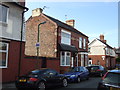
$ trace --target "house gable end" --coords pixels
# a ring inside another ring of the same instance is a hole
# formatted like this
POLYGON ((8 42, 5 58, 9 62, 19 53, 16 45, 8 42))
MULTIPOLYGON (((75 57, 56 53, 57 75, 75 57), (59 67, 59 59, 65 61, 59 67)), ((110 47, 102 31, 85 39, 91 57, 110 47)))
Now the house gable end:
POLYGON ((94 39, 89 45, 89 47, 98 46, 102 46, 106 47, 106 45, 97 39, 94 39))

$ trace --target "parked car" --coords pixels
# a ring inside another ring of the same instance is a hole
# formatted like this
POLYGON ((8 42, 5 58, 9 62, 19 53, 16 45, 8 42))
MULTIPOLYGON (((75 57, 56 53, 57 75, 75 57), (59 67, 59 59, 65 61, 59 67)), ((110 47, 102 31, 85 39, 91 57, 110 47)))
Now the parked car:
POLYGON ((90 76, 94 76, 92 75, 97 76, 103 76, 107 71, 103 66, 99 65, 94 65, 90 66, 85 67, 89 70, 90 76))
POLYGON ((103 77, 101 81, 99 82, 98 86, 98 90, 120 90, 120 70, 112 70, 108 72, 103 76, 103 77))
POLYGON ((120 69, 120 64, 116 64, 115 68, 116 66, 116 69, 120 69))
POLYGON ((31 88, 38 89, 38 90, 42 88, 48 88, 52 86, 58 86, 56 85, 60 86, 60 85, 64 87, 68 86, 67 85, 67 79, 64 75, 60 74, 54 70, 50 69, 43 69, 39 70, 35 70, 28 73, 27 75, 18 77, 18 78, 15 83, 15 84, 18 89, 25 88, 31 88))
POLYGON ((67 76, 69 82, 78 82, 78 84, 81 80, 86 79, 88 80, 89 78, 89 73, 88 69, 85 68, 87 67, 80 66, 79 67, 75 67, 70 69, 70 70, 63 75, 67 76))

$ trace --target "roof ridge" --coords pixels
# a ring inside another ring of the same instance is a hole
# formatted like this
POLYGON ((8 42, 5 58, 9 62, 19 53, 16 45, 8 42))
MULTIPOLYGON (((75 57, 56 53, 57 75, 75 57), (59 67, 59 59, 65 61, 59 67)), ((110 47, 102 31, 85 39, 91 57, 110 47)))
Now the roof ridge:
POLYGON ((97 39, 109 47, 113 49, 113 47, 112 47, 108 44, 97 38, 97 39))
MULTIPOLYGON (((59 23, 63 24, 67 26, 66 30, 68 27, 69 29, 74 29, 74 32, 78 32, 83 35, 87 37, 89 36, 87 36, 75 28, 61 21, 57 19, 52 17, 45 14, 42 15, 44 15, 50 19, 52 19, 52 21, 54 21, 59 27, 60 24, 56 22, 61 22, 59 23), (56 21, 55 22, 55 20, 56 20, 56 21)), ((62 25, 61 26, 62 28, 62 25)), ((64 28, 65 28, 65 27, 64 26, 64 28)), ((72 31, 73 30, 71 30, 71 31, 72 31)))

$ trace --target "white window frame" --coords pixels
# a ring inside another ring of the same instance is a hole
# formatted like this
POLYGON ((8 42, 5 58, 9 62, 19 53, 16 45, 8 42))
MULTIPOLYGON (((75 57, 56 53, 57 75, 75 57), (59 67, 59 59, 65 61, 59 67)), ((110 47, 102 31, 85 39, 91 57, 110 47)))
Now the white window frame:
POLYGON ((70 64, 69 62, 69 65, 66 65, 66 64, 67 59, 66 61, 67 53, 69 53, 70 54, 69 58, 70 56, 70 61, 71 63, 71 53, 69 52, 62 52, 64 51, 60 52, 60 66, 66 66, 70 66, 70 64), (64 53, 65 57, 64 55, 64 61, 65 59, 64 65, 62 65, 62 53, 64 53))
POLYGON ((84 66, 84 54, 81 54, 81 66, 84 66))
MULTIPOLYGON (((2 20, 0 20, 0 23, 4 23, 7 24, 8 22, 9 7, 5 6, 5 5, 0 4, 0 7, 6 7, 7 8, 6 22, 2 21, 2 20)), ((0 11, 0 12, 2 12, 2 11, 0 11)), ((3 10, 1 9, 1 10, 3 10)), ((1 13, 2 14, 2 13, 1 13)), ((3 16, 3 15, 2 16, 3 16)), ((2 18, 3 18, 3 17, 2 18)))
MULTIPOLYGON (((0 68, 7 68, 8 66, 8 52, 9 44, 4 42, 0 42, 0 44, 6 44, 7 46, 6 50, 0 50, 0 52, 2 52, 6 53, 6 66, 0 66, 0 68)), ((0 56, 1 58, 0 59, 2 59, 2 56, 0 56)))
POLYGON ((83 48, 86 49, 86 39, 84 37, 83 42, 83 48))
POLYGON ((83 41, 82 37, 79 37, 79 48, 83 49, 81 48, 83 48, 82 45, 83 47, 82 43, 83 41))
POLYGON ((65 31, 66 30, 61 30, 61 38, 61 43, 69 45, 71 45, 71 32, 65 31), (66 37, 64 37, 62 36, 62 32, 63 33, 70 35, 70 38, 66 38, 69 40, 66 40, 69 42, 65 42, 64 38, 66 37))

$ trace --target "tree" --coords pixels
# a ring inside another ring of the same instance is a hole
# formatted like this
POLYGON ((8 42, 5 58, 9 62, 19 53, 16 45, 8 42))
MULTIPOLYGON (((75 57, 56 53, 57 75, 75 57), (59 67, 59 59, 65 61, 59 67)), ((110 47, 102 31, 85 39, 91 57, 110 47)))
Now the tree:
POLYGON ((119 63, 120 63, 120 58, 118 58, 120 57, 116 58, 116 62, 119 63))

